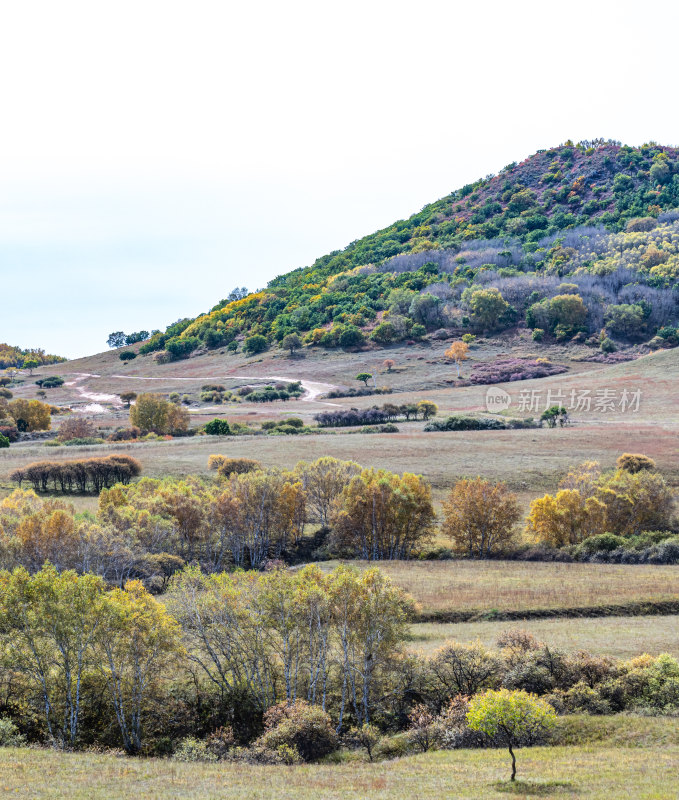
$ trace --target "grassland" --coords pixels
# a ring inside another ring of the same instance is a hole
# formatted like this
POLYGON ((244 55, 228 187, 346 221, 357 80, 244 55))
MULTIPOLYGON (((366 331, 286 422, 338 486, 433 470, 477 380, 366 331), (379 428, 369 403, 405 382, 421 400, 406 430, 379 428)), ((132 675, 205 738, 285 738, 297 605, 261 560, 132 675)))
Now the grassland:
MULTIPOLYGON (((679 566, 635 565, 610 565, 579 563, 522 562, 497 560, 482 562, 476 561, 455 560, 443 561, 380 562, 379 567, 399 585, 414 597, 423 615, 449 611, 529 611, 536 609, 558 609, 589 606, 593 608, 611 604, 674 600, 679 599, 679 566)), ((368 562, 354 562, 365 568, 368 562)), ((324 562, 329 567, 337 562, 324 562)))
POLYGON ((412 625, 409 650, 427 654, 431 653, 448 641, 471 642, 479 640, 488 647, 495 646, 499 632, 518 627, 529 631, 540 640, 552 647, 568 652, 584 649, 597 654, 606 655, 616 659, 628 659, 645 652, 654 655, 667 652, 679 658, 679 617, 675 615, 659 616, 589 618, 560 618, 522 621, 518 622, 496 621, 481 621, 461 623, 419 623, 412 625))
POLYGON ((163 800, 167 798, 260 800, 267 798, 278 800, 389 800, 398 798, 498 800, 506 796, 558 798, 571 797, 594 800, 629 797, 638 800, 665 800, 679 795, 679 773, 676 768, 679 753, 679 720, 621 717, 568 719, 560 736, 565 742, 577 735, 581 743, 519 750, 517 757, 519 782, 513 788, 507 783, 509 758, 505 750, 440 751, 372 764, 353 758, 344 763, 288 767, 254 767, 250 765, 180 763, 158 759, 133 759, 107 754, 87 753, 69 754, 50 750, 0 749, 0 796, 57 800, 114 800, 131 797, 141 800, 163 800))

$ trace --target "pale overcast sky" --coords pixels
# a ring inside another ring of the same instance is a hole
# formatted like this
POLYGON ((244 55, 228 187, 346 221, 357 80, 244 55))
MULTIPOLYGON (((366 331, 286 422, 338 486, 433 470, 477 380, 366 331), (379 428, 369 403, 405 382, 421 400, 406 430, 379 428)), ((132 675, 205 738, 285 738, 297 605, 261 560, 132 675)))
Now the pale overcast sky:
POLYGON ((208 309, 236 286, 261 287, 270 279, 411 213, 463 184, 568 138, 611 137, 630 144, 679 142, 679 115, 676 92, 677 3, 599 2, 337 2, 148 2, 25 2, 3 3, 0 49, 0 266, 0 341, 76 356, 101 351, 109 331, 151 329, 208 309))

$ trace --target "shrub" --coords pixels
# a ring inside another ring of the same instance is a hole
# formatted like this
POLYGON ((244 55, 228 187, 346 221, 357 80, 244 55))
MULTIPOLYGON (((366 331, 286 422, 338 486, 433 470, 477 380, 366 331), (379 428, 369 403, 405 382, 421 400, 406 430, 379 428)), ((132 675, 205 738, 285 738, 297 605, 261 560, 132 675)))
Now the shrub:
POLYGON ((58 388, 64 384, 64 378, 57 376, 53 376, 37 380, 36 381, 36 385, 37 385, 44 389, 53 388, 58 388))
POLYGON ((508 428, 507 422, 498 419, 479 417, 473 417, 458 415, 453 415, 444 420, 432 420, 425 426, 424 431, 429 432, 465 431, 474 430, 496 430, 508 428))
POLYGON ((0 747, 21 747, 25 742, 25 737, 19 733, 19 730, 13 720, 7 717, 0 717, 0 747))
POLYGON ((214 419, 204 425, 204 432, 210 435, 225 436, 230 434, 231 432, 230 426, 228 421, 223 419, 214 419))
POLYGON ((0 433, 0 449, 7 448, 11 447, 10 446, 10 439, 6 436, 0 433))
POLYGON ((336 750, 340 744, 329 715, 318 706, 313 706, 302 700, 298 700, 292 703, 282 702, 270 708, 264 715, 265 732, 257 742, 267 749, 276 751, 283 746, 291 747, 306 762, 315 761, 336 750))
POLYGON ((192 736, 186 736, 180 743, 174 753, 174 759, 178 761, 193 762, 213 762, 217 761, 217 755, 210 750, 206 741, 198 739, 192 736))
POLYGON ((257 471, 262 469, 261 463, 255 460, 246 458, 237 458, 221 457, 223 459, 216 468, 219 475, 226 477, 235 474, 242 474, 257 471))
POLYGON ((617 468, 628 472, 634 474, 643 470, 656 470, 656 464, 654 460, 644 455, 640 454, 623 453, 616 461, 617 468))
POLYGON ((76 416, 72 416, 63 421, 58 432, 58 437, 59 441, 64 442, 76 439, 82 439, 93 438, 96 432, 96 428, 92 421, 86 418, 76 416))
POLYGON ((119 359, 124 362, 132 360, 136 358, 137 354, 133 351, 124 351, 119 354, 119 359))
POLYGON ((532 332, 532 339, 535 341, 540 342, 543 340, 545 332, 542 328, 534 328, 532 332))
POLYGON ((120 428, 113 432, 108 438, 110 442, 124 441, 128 441, 140 438, 141 433, 140 429, 134 426, 126 428, 120 428))
POLYGON ((265 336, 259 334, 255 334, 245 339, 243 346, 243 351, 248 355, 255 355, 265 351, 268 347, 268 342, 265 336))
POLYGON ((0 398, 6 399, 8 400, 12 398, 13 394, 10 390, 3 387, 1 387, 0 390, 0 398))
POLYGON ((536 359, 524 359, 507 356, 502 356, 490 362, 476 364, 472 370, 470 381, 474 384, 491 384, 512 381, 517 381, 550 376, 566 372, 568 368, 544 360, 540 361, 536 359))

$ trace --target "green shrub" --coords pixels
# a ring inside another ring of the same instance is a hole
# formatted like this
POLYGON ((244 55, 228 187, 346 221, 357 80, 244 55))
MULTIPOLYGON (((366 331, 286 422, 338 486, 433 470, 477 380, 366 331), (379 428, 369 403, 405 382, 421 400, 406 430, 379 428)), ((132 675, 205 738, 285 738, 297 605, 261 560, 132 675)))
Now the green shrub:
POLYGON ((255 355, 265 351, 268 347, 268 342, 265 336, 259 334, 255 334, 245 339, 243 347, 243 351, 248 355, 255 355))
POLYGON ((9 717, 0 717, 0 747, 17 747, 22 746, 25 742, 25 737, 19 733, 19 730, 15 723, 9 717))
POLYGON ((119 354, 119 359, 124 362, 132 360, 136 358, 137 354, 132 351, 124 351, 119 354))
POLYGON ((231 434, 231 429, 228 421, 223 419, 214 419, 204 425, 204 432, 209 435, 225 436, 231 434))
POLYGON ((532 339, 539 342, 543 340, 545 331, 541 328, 534 328, 532 332, 532 339))
POLYGON ((1 434, 0 435, 0 449, 7 448, 11 447, 10 446, 10 442, 9 438, 1 434))
POLYGON ((174 753, 174 759, 179 761, 192 762, 214 762, 218 760, 217 755, 208 748, 207 742, 188 735, 180 743, 174 753))

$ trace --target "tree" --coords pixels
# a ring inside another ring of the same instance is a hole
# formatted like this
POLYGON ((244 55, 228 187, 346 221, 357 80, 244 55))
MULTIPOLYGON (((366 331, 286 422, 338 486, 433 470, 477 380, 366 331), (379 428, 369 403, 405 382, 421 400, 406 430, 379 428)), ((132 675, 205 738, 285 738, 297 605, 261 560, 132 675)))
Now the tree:
POLYGON ((357 375, 355 379, 359 381, 362 381, 367 387, 368 380, 373 377, 371 373, 362 372, 358 374, 357 375))
POLYGON ((555 428, 558 424, 561 428, 568 422, 568 411, 564 406, 558 405, 553 405, 544 411, 540 417, 541 421, 546 422, 549 428, 555 428))
POLYGON ((457 375, 460 376, 460 366, 468 357, 469 346, 465 342, 461 341, 454 341, 445 352, 445 357, 454 362, 457 368, 457 375))
POLYGON ((490 737, 502 741, 508 748, 512 761, 511 781, 516 781, 516 762, 514 748, 524 744, 530 744, 541 740, 556 724, 556 715, 554 710, 546 701, 524 691, 511 691, 507 689, 489 690, 482 694, 474 696, 470 701, 467 716, 467 722, 470 729, 481 732, 490 737))
POLYGON ((183 407, 166 400, 158 394, 150 393, 142 393, 137 396, 135 404, 130 409, 130 423, 145 432, 153 432, 159 434, 171 434, 184 432, 188 429, 189 419, 188 411, 183 407))
POLYGON ((140 331, 136 332, 126 335, 125 340, 125 344, 129 345, 144 341, 150 337, 150 333, 144 329, 140 331))
POLYGON ((302 341, 297 333, 290 333, 285 336, 281 342, 281 349, 285 349, 290 351, 290 355, 292 356, 295 350, 302 348, 302 341))
POLYGON ((124 589, 114 588, 103 596, 101 624, 96 642, 101 655, 101 662, 123 742, 123 747, 128 754, 138 754, 142 747, 142 724, 147 698, 174 658, 182 652, 179 625, 162 604, 146 591, 140 581, 127 582, 124 589))
POLYGON ((138 355, 133 351, 130 350, 119 353, 119 359, 124 362, 134 360, 138 355))
POLYGON ((346 326, 339 335, 339 345, 343 348, 360 347, 364 342, 365 337, 360 329, 354 326, 346 326))
POLYGON ((636 304, 620 304, 618 305, 609 305, 606 310, 604 318, 604 323, 607 331, 614 336, 630 340, 638 339, 644 335, 645 316, 643 306, 636 304))
POLYGON ((383 321, 375 327, 370 336, 371 339, 379 344, 389 344, 399 337, 398 336, 396 329, 392 322, 388 321, 383 321))
POLYGON ((624 470, 631 473, 636 473, 645 470, 656 471, 656 464, 654 460, 644 455, 640 454, 623 453, 616 461, 616 465, 619 470, 624 470))
POLYGON ((391 359, 385 359, 383 363, 383 365, 388 373, 391 373, 395 365, 395 361, 391 359))
POLYGON ((127 338, 126 334, 122 331, 117 331, 110 334, 107 339, 107 345, 111 348, 118 348, 124 346, 127 342, 127 338))
POLYGON ((345 547, 360 557, 369 560, 409 558, 414 546, 429 538, 435 517, 432 503, 430 486, 420 476, 405 473, 401 476, 382 470, 367 469, 353 478, 345 488, 336 503, 331 519, 334 540, 341 547, 345 547))
POLYGON ((33 370, 40 366, 39 362, 35 359, 25 359, 23 363, 23 369, 29 370, 29 375, 33 375, 33 370))
POLYGON ((427 420, 432 417, 437 415, 438 411, 438 406, 434 402, 426 400, 420 400, 417 404, 417 409, 418 413, 422 416, 423 420, 427 420))
POLYGON ((443 504, 444 512, 444 521, 441 527, 442 533, 453 540, 456 551, 474 557, 485 558, 491 556, 497 549, 511 540, 515 527, 521 516, 521 512, 517 497, 514 493, 510 492, 504 482, 493 484, 478 477, 474 479, 464 479, 457 481, 443 504))
POLYGON ((243 346, 243 351, 248 355, 255 355, 265 351, 268 346, 268 342, 265 336, 259 334, 255 334, 245 339, 243 346))
POLYGON ((230 434, 231 432, 230 426, 227 420, 219 419, 214 419, 204 425, 204 431, 209 435, 225 436, 230 434))
POLYGON ((488 289, 465 289, 462 295, 462 300, 469 308, 473 324, 484 330, 493 330, 498 326, 503 316, 509 311, 510 307, 498 289, 493 287, 488 289))
POLYGON ((46 727, 50 739, 72 748, 78 741, 83 678, 93 666, 92 646, 102 621, 102 596, 105 585, 100 577, 89 574, 79 576, 73 571, 58 572, 52 564, 47 564, 32 577, 23 567, 0 573, 0 630, 11 644, 11 669, 23 674, 34 691, 39 694, 46 727))
POLYGON ((361 472, 361 467, 353 461, 342 461, 330 456, 325 456, 311 463, 302 461, 297 464, 294 471, 301 481, 307 497, 307 504, 317 521, 323 526, 327 526, 329 522, 329 516, 335 501, 352 478, 361 472))
POLYGON ((10 446, 10 442, 9 438, 0 433, 0 449, 7 448, 11 447, 10 446))
POLYGON ((122 392, 119 396, 122 402, 124 402, 126 407, 130 408, 131 404, 137 397, 137 393, 133 391, 128 391, 126 392, 122 392))
POLYGON ((538 542, 553 547, 561 547, 578 543, 587 538, 604 532, 606 528, 607 509, 604 503, 596 497, 585 497, 576 489, 562 489, 554 496, 548 494, 532 501, 526 527, 527 532, 533 535, 538 542))
POLYGON ((8 409, 10 414, 14 419, 19 430, 33 432, 31 431, 49 430, 51 426, 51 409, 49 405, 36 400, 27 400, 19 398, 11 400, 8 404, 8 409))

